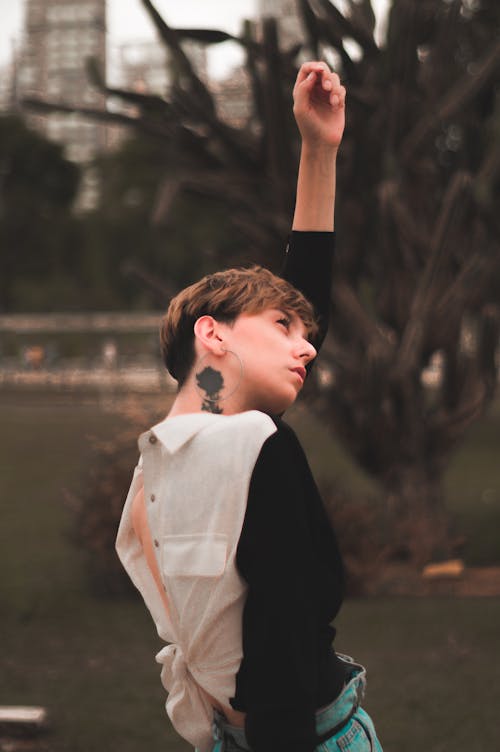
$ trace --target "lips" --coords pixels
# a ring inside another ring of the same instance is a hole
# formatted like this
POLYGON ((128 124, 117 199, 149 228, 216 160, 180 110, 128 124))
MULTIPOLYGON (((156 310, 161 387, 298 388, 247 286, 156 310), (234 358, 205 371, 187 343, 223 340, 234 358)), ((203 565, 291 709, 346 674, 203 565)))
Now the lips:
POLYGON ((298 373, 304 383, 305 380, 306 374, 306 368, 302 367, 299 366, 291 369, 293 372, 298 373))

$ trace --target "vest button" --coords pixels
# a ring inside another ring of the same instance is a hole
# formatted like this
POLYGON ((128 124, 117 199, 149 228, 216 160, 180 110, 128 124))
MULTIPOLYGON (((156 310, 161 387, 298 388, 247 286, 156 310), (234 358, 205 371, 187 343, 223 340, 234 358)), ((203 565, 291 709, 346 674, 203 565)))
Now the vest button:
POLYGON ((150 497, 151 502, 154 502, 156 497, 155 498, 155 494, 153 492, 150 497))
POLYGON ((155 444, 157 441, 157 439, 155 435, 154 434, 150 434, 149 438, 149 442, 152 444, 155 444))

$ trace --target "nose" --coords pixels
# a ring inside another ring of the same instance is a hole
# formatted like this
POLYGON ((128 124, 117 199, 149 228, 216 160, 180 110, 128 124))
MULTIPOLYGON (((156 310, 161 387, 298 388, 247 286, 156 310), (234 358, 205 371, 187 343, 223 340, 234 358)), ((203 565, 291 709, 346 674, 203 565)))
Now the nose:
POLYGON ((317 355, 317 351, 314 347, 308 340, 302 338, 298 346, 298 357, 304 360, 304 365, 306 365, 314 359, 317 355))

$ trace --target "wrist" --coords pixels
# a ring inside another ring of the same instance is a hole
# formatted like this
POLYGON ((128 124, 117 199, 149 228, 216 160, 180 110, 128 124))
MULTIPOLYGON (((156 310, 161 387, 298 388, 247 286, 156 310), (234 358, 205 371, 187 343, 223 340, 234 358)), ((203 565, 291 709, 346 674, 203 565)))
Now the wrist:
POLYGON ((328 159, 334 161, 337 157, 339 145, 334 145, 320 141, 317 141, 303 138, 301 146, 301 153, 303 156, 307 156, 311 158, 319 158, 323 160, 328 159))

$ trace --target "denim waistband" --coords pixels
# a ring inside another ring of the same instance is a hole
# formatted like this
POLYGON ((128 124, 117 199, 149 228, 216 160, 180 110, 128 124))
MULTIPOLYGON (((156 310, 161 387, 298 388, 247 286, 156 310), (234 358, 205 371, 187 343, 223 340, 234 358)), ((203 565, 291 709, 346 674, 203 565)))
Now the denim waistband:
MULTIPOLYGON (((363 700, 366 684, 366 671, 364 667, 354 661, 351 657, 337 653, 337 657, 352 668, 341 692, 335 700, 327 706, 317 711, 316 716, 316 731, 319 737, 325 737, 329 731, 340 728, 357 709, 363 700)), ((225 739, 224 749, 228 752, 240 750, 251 752, 251 748, 247 742, 244 729, 227 723, 221 713, 216 710, 214 712, 213 735, 215 740, 225 739)))

